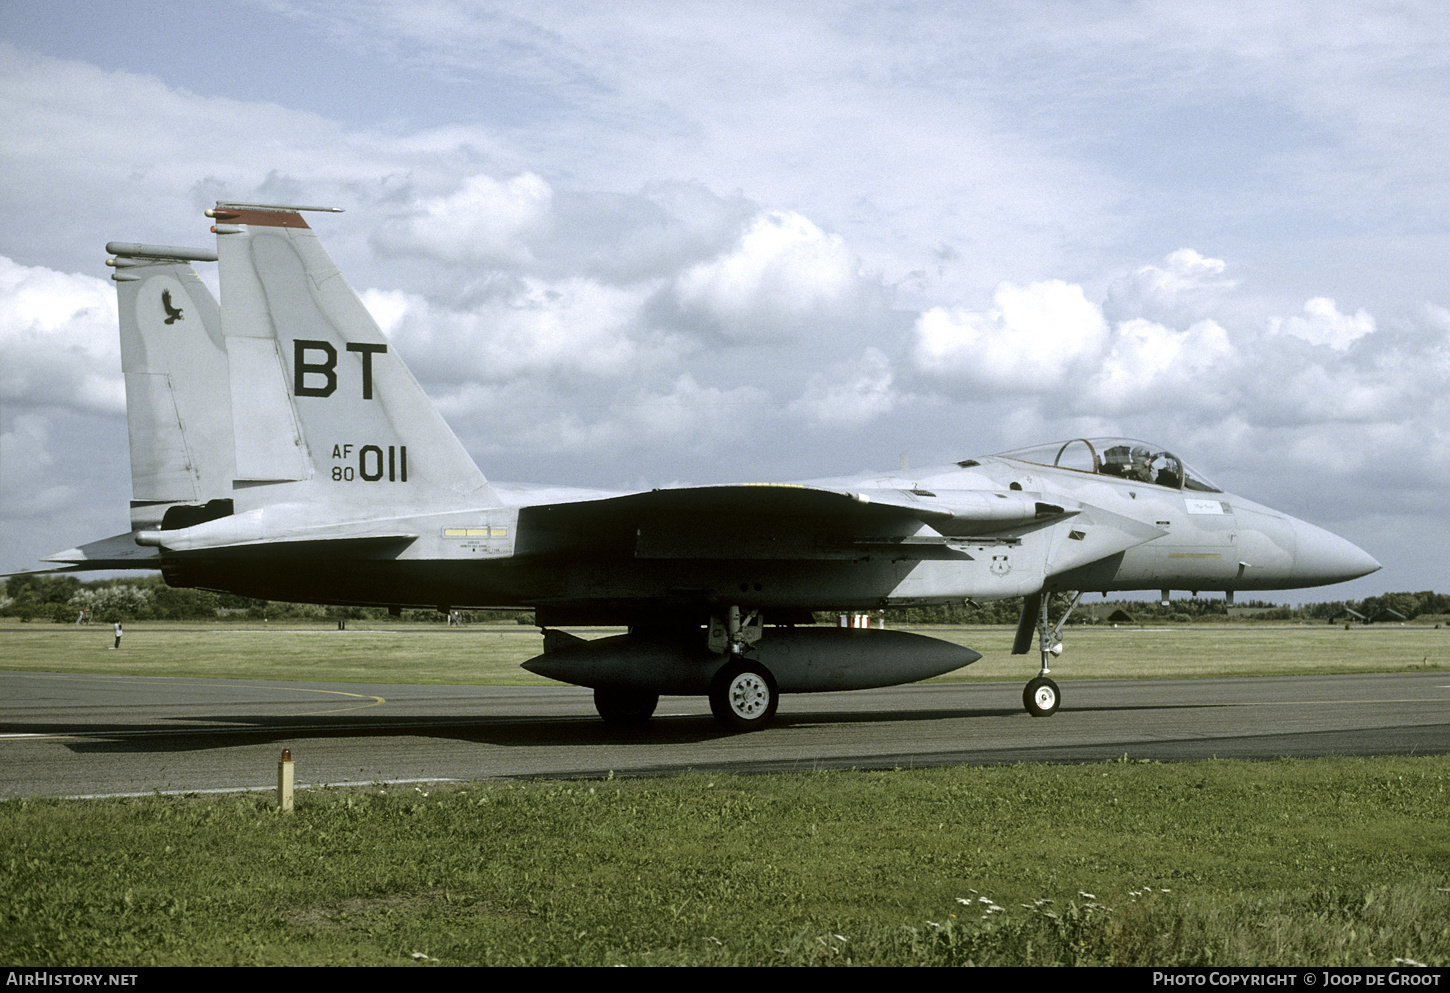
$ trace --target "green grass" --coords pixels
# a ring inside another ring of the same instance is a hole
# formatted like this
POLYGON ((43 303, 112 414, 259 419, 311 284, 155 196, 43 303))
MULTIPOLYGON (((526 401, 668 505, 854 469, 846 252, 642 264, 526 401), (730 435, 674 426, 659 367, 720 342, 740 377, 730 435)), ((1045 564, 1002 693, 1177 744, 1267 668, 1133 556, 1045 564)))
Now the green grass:
POLYGON ((393 624, 368 626, 366 622, 351 622, 347 631, 338 631, 335 622, 316 624, 289 622, 276 624, 243 623, 210 625, 184 622, 137 622, 127 625, 120 651, 109 650, 113 642, 110 627, 36 624, 0 627, 0 667, 12 670, 140 675, 294 680, 364 683, 542 685, 552 683, 518 667, 522 662, 543 652, 538 629, 511 624, 451 628, 434 624, 393 624))
MULTIPOLYGON (((376 683, 546 685, 550 683, 518 667, 543 649, 537 629, 514 624, 478 625, 461 629, 419 624, 372 624, 354 621, 341 633, 334 623, 308 625, 294 622, 202 625, 184 622, 137 622, 127 627, 121 651, 110 651, 110 627, 11 623, 0 628, 0 667, 11 670, 376 683)), ((1450 669, 1450 631, 1415 625, 1358 626, 1243 624, 1218 625, 1075 627, 1067 630, 1065 655, 1052 666, 1055 674, 1068 679, 1306 674, 1450 669)), ((985 655, 978 663, 942 678, 953 680, 1026 680, 1036 666, 1037 655, 1011 656, 1012 628, 984 627, 914 628, 920 632, 974 648, 985 655)), ((586 638, 618 633, 616 628, 577 631, 586 638)))
POLYGON ((1450 965, 1450 759, 1440 758, 961 768, 918 771, 485 784, 454 788, 327 790, 299 794, 296 815, 280 816, 264 796, 160 797, 86 802, 24 799, 0 801, 0 959, 12 965, 441 964, 711 965, 834 964, 1393 965, 1396 959, 1450 965))

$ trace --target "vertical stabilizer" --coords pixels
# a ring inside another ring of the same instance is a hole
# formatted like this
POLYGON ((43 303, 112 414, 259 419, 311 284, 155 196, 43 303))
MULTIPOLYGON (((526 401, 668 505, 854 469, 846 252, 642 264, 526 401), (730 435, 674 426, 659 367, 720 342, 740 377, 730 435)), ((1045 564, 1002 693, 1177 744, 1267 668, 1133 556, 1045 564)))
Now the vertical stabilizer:
POLYGON ((221 203, 207 214, 215 218, 223 304, 222 326, 229 358, 237 491, 248 490, 247 505, 260 507, 276 500, 321 499, 330 505, 397 512, 498 504, 489 485, 298 212, 307 208, 221 203))
POLYGON ((198 506, 232 497, 233 448, 227 355, 217 302, 188 262, 217 260, 215 251, 113 242, 108 244, 117 290, 122 367, 125 379, 133 487, 132 525, 137 531, 157 526, 170 506, 198 506))

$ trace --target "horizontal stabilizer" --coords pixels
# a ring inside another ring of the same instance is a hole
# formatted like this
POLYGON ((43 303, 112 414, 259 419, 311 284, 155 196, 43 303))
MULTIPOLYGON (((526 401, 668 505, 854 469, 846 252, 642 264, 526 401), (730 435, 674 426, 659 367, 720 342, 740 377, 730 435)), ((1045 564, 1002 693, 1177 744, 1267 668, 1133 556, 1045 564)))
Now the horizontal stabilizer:
POLYGON ((298 545, 326 547, 381 545, 405 546, 418 538, 417 532, 399 530, 390 522, 348 522, 336 524, 283 527, 269 526, 264 513, 253 512, 220 518, 183 529, 140 532, 136 540, 142 545, 159 548, 166 552, 213 552, 242 548, 276 548, 286 544, 295 552, 298 545))
POLYGON ((167 563, 181 562, 188 558, 233 562, 256 561, 279 562, 300 561, 312 564, 323 560, 356 562, 365 560, 396 559, 417 537, 413 535, 399 534, 380 534, 349 537, 309 538, 217 545, 191 549, 168 556, 167 563))
POLYGON ((80 570, 121 569, 159 569, 159 557, 155 550, 139 546, 136 540, 138 532, 127 532, 89 543, 48 556, 42 561, 66 564, 69 568, 80 570))

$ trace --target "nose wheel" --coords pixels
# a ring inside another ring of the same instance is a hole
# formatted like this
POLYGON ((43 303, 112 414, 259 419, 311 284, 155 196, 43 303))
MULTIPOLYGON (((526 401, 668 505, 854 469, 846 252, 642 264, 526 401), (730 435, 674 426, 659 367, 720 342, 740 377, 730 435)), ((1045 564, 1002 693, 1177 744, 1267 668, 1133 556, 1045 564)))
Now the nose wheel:
POLYGON ((1050 716, 1057 711, 1061 699, 1059 689, 1056 683, 1048 677, 1038 676, 1029 682, 1024 689, 1023 696, 1024 705, 1029 714, 1035 717, 1043 717, 1050 716))

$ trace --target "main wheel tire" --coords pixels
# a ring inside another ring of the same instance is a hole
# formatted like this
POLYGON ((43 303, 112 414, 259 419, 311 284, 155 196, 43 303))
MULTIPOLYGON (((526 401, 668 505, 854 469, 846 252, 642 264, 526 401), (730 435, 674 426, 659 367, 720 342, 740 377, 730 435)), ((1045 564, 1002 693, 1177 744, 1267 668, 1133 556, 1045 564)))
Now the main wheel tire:
POLYGON ((1040 676, 1031 680, 1024 689, 1023 698, 1024 705, 1029 714, 1035 717, 1044 717, 1053 715, 1060 705, 1061 694, 1056 682, 1046 677, 1040 676))
POLYGON ((659 695, 638 690, 614 687, 603 687, 594 689, 594 702, 599 715, 608 723, 620 726, 628 726, 644 724, 650 719, 658 704, 659 695))
POLYGON ((741 660, 726 664, 713 678, 709 694, 710 706, 715 719, 733 730, 744 731, 755 730, 767 724, 776 712, 779 696, 776 682, 768 670, 757 663, 741 660))

